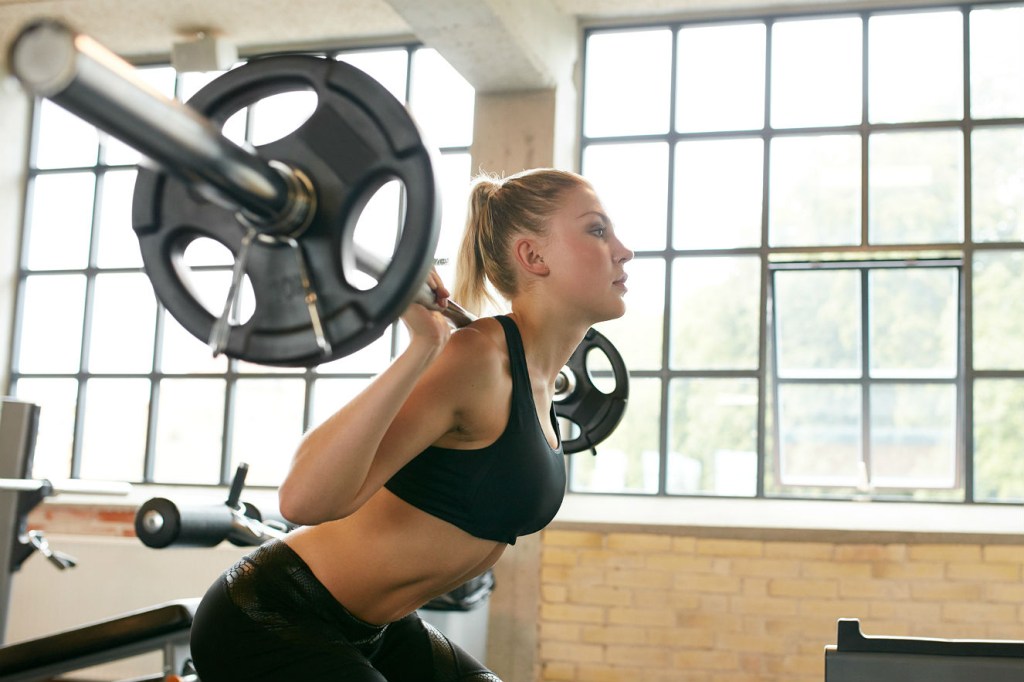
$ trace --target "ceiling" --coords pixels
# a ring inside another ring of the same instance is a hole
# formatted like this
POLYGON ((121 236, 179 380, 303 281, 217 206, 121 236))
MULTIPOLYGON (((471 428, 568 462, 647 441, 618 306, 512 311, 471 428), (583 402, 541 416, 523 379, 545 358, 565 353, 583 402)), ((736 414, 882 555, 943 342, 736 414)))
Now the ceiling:
POLYGON ((496 91, 551 87, 575 57, 579 23, 645 17, 677 16, 799 6, 833 6, 848 0, 0 0, 0 45, 6 46, 25 22, 38 17, 59 17, 118 53, 129 58, 166 57, 173 43, 193 38, 199 31, 218 33, 234 43, 243 54, 267 50, 277 46, 310 46, 345 45, 415 38, 440 51, 479 91, 496 91))

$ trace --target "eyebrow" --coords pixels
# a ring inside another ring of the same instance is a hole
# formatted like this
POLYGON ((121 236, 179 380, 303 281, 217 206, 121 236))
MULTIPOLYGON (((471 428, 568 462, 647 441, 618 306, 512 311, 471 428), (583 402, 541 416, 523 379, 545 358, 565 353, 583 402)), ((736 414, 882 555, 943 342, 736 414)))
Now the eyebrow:
POLYGON ((600 219, 608 225, 612 225, 612 222, 608 216, 602 212, 598 211, 587 211, 577 217, 577 219, 583 218, 592 215, 599 217, 600 219))

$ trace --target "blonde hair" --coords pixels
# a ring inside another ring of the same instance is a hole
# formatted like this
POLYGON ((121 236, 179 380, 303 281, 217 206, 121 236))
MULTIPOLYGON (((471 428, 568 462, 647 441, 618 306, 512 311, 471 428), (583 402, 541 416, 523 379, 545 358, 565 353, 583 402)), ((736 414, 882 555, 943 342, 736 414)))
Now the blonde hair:
POLYGON ((589 187, 589 183, 579 174, 555 169, 543 168, 526 171, 504 178, 487 174, 476 177, 470 189, 466 227, 458 253, 453 298, 469 311, 479 314, 487 303, 500 308, 494 292, 509 300, 517 291, 518 283, 510 249, 515 236, 523 234, 543 236, 547 229, 547 219, 559 209, 565 192, 580 187, 589 187))

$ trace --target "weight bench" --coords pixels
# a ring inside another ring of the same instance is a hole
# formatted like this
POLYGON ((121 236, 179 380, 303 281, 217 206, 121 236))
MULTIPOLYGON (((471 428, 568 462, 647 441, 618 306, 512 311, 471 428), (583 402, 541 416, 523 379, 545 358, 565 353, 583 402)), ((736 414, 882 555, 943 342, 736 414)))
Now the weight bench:
POLYGON ((994 640, 952 640, 940 639, 879 637, 862 635, 858 619, 840 619, 838 625, 837 644, 825 646, 825 682, 961 682, 966 680, 984 682, 1024 682, 1024 641, 994 640))
POLYGON ((164 674, 181 674, 189 657, 189 635, 198 599, 169 602, 55 634, 13 644, 0 648, 0 682, 40 682, 71 671, 157 650, 164 651, 164 673, 148 679, 163 679, 164 674))

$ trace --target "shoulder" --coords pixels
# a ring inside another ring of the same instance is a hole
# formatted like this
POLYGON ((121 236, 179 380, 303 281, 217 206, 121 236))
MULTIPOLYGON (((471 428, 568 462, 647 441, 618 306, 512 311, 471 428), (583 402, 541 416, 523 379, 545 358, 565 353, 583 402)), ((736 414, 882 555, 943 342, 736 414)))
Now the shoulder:
POLYGON ((437 399, 445 400, 456 416, 457 427, 463 441, 469 433, 487 443, 496 437, 504 426, 504 421, 491 423, 495 418, 494 404, 506 404, 512 389, 508 350, 503 329, 498 321, 492 318, 482 318, 469 325, 453 332, 451 338, 432 368, 434 395, 437 399))
POLYGON ((447 362, 458 365, 457 374, 484 377, 506 374, 509 360, 507 344, 503 327, 494 317, 478 319, 469 325, 454 332, 443 354, 447 362))

